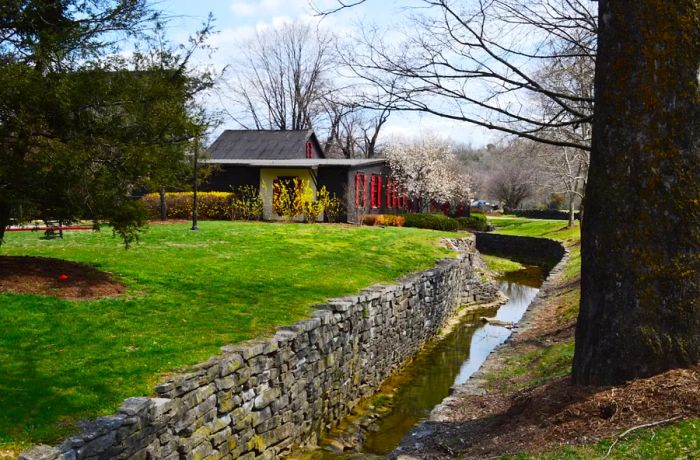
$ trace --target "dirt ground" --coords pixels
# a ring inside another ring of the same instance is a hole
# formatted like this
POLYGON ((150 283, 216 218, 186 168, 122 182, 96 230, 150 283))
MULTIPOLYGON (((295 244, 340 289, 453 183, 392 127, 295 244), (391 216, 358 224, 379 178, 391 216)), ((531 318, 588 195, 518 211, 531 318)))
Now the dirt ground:
POLYGON ((672 370, 652 378, 636 380, 620 386, 601 388, 574 387, 567 376, 554 379, 541 385, 519 390, 533 376, 525 375, 514 376, 501 372, 513 357, 531 352, 539 347, 570 341, 574 335, 575 321, 561 323, 559 310, 562 306, 559 298, 578 286, 570 282, 553 286, 542 307, 534 312, 528 326, 489 359, 480 382, 460 388, 444 403, 440 411, 431 417, 434 421, 428 422, 412 433, 399 450, 400 458, 492 458, 520 452, 540 452, 553 450, 563 445, 577 445, 593 443, 605 438, 611 438, 632 427, 671 419, 676 420, 700 416, 700 365, 687 369, 672 370), (499 380, 488 376, 499 375, 499 380), (484 392, 484 385, 488 385, 488 391, 484 392))
POLYGON ((115 296, 125 291, 125 287, 117 281, 109 274, 83 264, 58 259, 38 257, 18 256, 0 256, 0 292, 11 292, 15 293, 49 295, 72 300, 84 300, 115 296))

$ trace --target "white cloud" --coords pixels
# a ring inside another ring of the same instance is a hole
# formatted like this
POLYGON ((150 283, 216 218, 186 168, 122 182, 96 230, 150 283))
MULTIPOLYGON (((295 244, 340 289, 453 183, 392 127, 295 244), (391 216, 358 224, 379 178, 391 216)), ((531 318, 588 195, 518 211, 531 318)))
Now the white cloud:
POLYGON ((233 14, 237 16, 255 16, 259 14, 259 9, 257 5, 247 2, 237 1, 231 4, 230 9, 233 14))
POLYGON ((428 135, 436 135, 440 138, 448 139, 473 145, 475 147, 483 146, 494 141, 493 133, 486 129, 469 123, 450 120, 428 115, 420 115, 402 112, 397 112, 392 114, 388 122, 382 129, 380 135, 382 141, 390 141, 394 139, 413 140, 428 135))
POLYGON ((308 14, 312 12, 308 0, 236 0, 230 5, 230 9, 236 16, 251 17, 257 17, 279 15, 287 15, 296 16, 304 13, 308 14))

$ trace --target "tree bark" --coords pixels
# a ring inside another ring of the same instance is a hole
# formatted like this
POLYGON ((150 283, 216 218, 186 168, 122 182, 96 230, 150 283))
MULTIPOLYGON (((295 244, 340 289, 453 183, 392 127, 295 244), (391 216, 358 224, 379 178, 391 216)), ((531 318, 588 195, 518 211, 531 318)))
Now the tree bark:
POLYGON ((582 228, 582 285, 581 306, 576 333, 573 379, 576 384, 608 385, 657 374, 671 368, 686 367, 700 361, 700 77, 700 3, 696 0, 647 0, 636 2, 600 0, 599 38, 595 88, 596 102, 590 173, 586 194, 586 219, 582 228))
POLYGON ((166 221, 167 219, 167 204, 165 190, 162 186, 159 192, 160 200, 160 220, 162 221, 166 221))
POLYGON ((571 193, 569 194, 568 213, 568 221, 567 226, 570 228, 574 226, 575 222, 575 207, 574 209, 575 201, 575 197, 576 196, 571 193))
POLYGON ((0 203, 0 246, 4 241, 4 236, 6 229, 10 222, 11 214, 11 210, 9 205, 4 203, 0 203))

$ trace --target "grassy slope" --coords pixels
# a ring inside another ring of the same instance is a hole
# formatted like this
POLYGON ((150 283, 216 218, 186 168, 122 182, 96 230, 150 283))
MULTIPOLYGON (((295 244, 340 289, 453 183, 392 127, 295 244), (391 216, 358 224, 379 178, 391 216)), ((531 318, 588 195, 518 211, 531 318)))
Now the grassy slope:
POLYGON ((380 228, 356 228, 316 225, 202 222, 200 232, 191 232, 185 224, 159 225, 150 227, 139 244, 126 251, 109 232, 69 232, 64 240, 41 241, 35 233, 10 233, 0 251, 0 255, 42 255, 89 263, 118 276, 130 288, 126 297, 77 302, 42 296, 0 294, 0 446, 15 450, 29 443, 54 441, 74 430, 75 420, 113 412, 124 397, 149 394, 154 383, 166 373, 216 354, 220 346, 272 332, 276 326, 292 323, 309 313, 312 305, 331 297, 350 294, 375 283, 389 282, 404 274, 430 267, 449 252, 436 246, 438 238, 447 234, 416 229, 380 228))
MULTIPOLYGON (((494 225, 497 233, 525 236, 544 237, 563 241, 570 251, 570 258, 564 270, 564 282, 575 283, 575 287, 559 297, 560 306, 559 310, 562 323, 572 320, 578 313, 578 305, 580 298, 580 289, 579 284, 581 264, 580 247, 580 231, 578 227, 567 229, 562 221, 539 220, 503 217, 488 219, 494 225)), ((690 420, 670 426, 637 431, 616 445, 608 458, 614 459, 635 458, 691 458, 700 451, 700 420, 690 420)), ((573 339, 542 347, 536 351, 515 357, 509 363, 509 367, 497 375, 488 376, 490 381, 494 382, 506 376, 529 375, 529 380, 522 387, 537 385, 552 379, 569 373, 573 356, 573 339)), ((534 455, 524 453, 514 458, 523 459, 580 459, 599 458, 605 455, 611 443, 611 440, 604 440, 593 445, 561 448, 552 452, 534 455)))

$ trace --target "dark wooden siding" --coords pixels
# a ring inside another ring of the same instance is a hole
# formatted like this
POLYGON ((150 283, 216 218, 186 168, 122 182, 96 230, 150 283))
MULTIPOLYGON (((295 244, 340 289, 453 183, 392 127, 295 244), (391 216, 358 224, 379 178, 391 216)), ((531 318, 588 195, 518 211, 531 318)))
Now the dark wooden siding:
MULTIPOLYGON (((341 167, 320 167, 317 174, 317 185, 318 189, 324 186, 331 196, 335 195, 343 203, 347 202, 346 196, 348 192, 348 166, 343 166, 341 167)), ((342 218, 343 221, 347 221, 347 217, 345 214, 342 218)))
POLYGON ((225 191, 230 192, 235 187, 243 185, 250 185, 255 187, 259 187, 260 172, 258 167, 244 167, 236 165, 220 165, 218 171, 214 172, 200 188, 204 191, 225 191))

